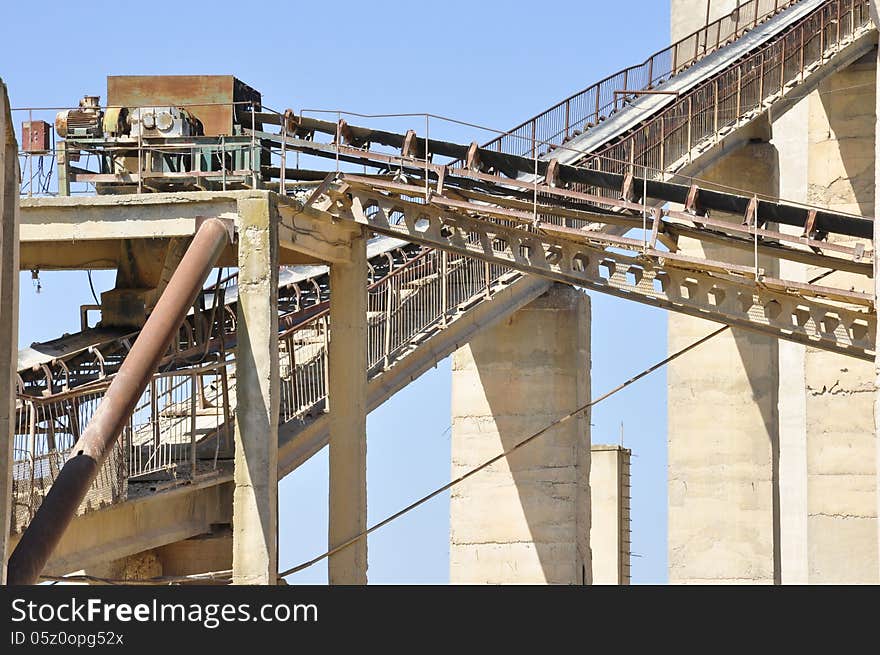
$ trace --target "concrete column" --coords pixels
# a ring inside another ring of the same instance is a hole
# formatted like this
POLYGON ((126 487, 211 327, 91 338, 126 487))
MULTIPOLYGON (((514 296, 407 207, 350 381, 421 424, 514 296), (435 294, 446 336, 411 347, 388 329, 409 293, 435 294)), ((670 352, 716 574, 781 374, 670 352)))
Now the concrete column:
MULTIPOLYGON (((778 390, 779 438, 780 538, 780 579, 782 584, 804 584, 808 583, 807 486, 807 472, 806 389, 804 384, 806 347, 800 344, 780 340, 778 344, 779 360, 778 390)), ((790 201, 807 203, 808 138, 806 127, 809 117, 809 100, 803 100, 772 121, 772 142, 779 153, 779 196, 790 201)), ((807 266, 796 262, 779 261, 780 279, 807 282, 807 266)), ((798 236, 802 233, 802 228, 780 225, 780 231, 798 236)))
MULTIPOLYGON (((552 430, 508 458, 494 464, 452 490, 450 504, 451 515, 450 582, 455 583, 522 583, 591 584, 592 574, 590 543, 590 423, 588 414, 552 430)), ((590 394, 590 297, 566 285, 554 284, 550 290, 502 323, 482 332, 453 355, 452 378, 452 478, 460 475, 505 450, 588 401, 590 394)))
MULTIPOLYGON (((816 583, 875 583, 879 581, 878 562, 876 443, 874 419, 874 368, 871 363, 808 348, 805 359, 807 452, 809 581, 816 583)), ((809 148, 807 200, 810 204, 871 217, 875 207, 875 114, 876 55, 870 55, 822 81, 817 90, 809 96, 809 121, 807 127, 809 148)), ((825 285, 871 292, 875 284, 866 277, 837 272, 821 281, 825 285)), ((827 272, 823 269, 809 269, 808 278, 827 272)))
POLYGON ((593 584, 626 585, 630 583, 631 534, 630 525, 631 485, 630 468, 631 450, 615 445, 593 445, 591 449, 590 476, 591 517, 590 544, 592 555, 593 584))
POLYGON ((238 584, 275 584, 277 572, 277 461, 279 398, 278 324, 277 303, 278 259, 277 218, 266 199, 246 199, 239 202, 238 261, 239 265, 237 334, 235 452, 233 515, 233 583, 238 584))
POLYGON ((0 584, 5 584, 8 555, 12 502, 12 469, 15 420, 15 377, 17 366, 18 316, 19 237, 18 232, 19 175, 15 134, 5 85, 0 79, 0 306, 2 313, 0 324, 0 584))
MULTIPOLYGON (((362 234, 352 239, 350 263, 333 263, 330 268, 330 329, 329 380, 330 402, 329 427, 329 545, 331 549, 349 540, 365 530, 367 526, 366 466, 367 348, 367 280, 366 237, 362 234)), ((367 541, 364 537, 329 558, 329 584, 367 584, 367 541)))
MULTIPOLYGON (((773 583, 778 580, 778 491, 777 476, 778 434, 777 430, 778 348, 774 338, 734 328, 667 367, 668 393, 669 577, 671 583, 773 583)), ((758 142, 743 146, 700 175, 702 179, 772 196, 777 194, 777 152, 770 143, 758 142)), ((669 350, 673 353, 717 328, 717 324, 678 314, 669 313, 669 350)), ((753 254, 681 239, 682 252, 753 266, 753 254)), ((759 261, 759 266, 775 277, 772 261, 759 261)), ((731 216, 730 220, 741 222, 742 216, 731 216)))

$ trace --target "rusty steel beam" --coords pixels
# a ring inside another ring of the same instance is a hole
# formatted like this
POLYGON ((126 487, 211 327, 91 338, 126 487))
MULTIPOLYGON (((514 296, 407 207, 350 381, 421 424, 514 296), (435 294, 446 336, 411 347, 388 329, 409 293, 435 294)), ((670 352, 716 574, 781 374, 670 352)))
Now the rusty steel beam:
POLYGON ((72 450, 73 455, 68 459, 8 561, 8 583, 12 585, 34 584, 61 538, 123 429, 157 367, 229 239, 226 223, 212 218, 203 222, 132 348, 109 387, 88 426, 72 450))
MULTIPOLYGON (((497 152, 465 144, 430 139, 429 150, 432 156, 448 157, 460 162, 472 160, 474 166, 442 165, 416 158, 407 159, 399 155, 376 151, 343 143, 324 143, 313 139, 314 132, 336 137, 340 124, 311 118, 298 118, 299 125, 313 136, 309 139, 297 138, 295 134, 285 137, 286 148, 325 158, 337 158, 341 161, 376 168, 404 169, 409 174, 421 176, 426 173, 433 178, 449 175, 481 181, 497 188, 514 187, 529 191, 534 189, 534 182, 515 179, 521 175, 533 175, 537 166, 538 178, 546 178, 551 171, 559 186, 547 188, 548 184, 541 184, 540 192, 561 195, 576 193, 567 186, 623 189, 626 182, 636 189, 646 191, 648 198, 685 205, 694 191, 692 186, 631 175, 590 169, 579 166, 497 152)), ((804 227, 813 210, 817 229, 827 233, 869 239, 872 233, 872 221, 865 218, 760 198, 760 213, 762 221, 804 227)), ((702 209, 744 215, 755 197, 737 193, 700 188, 699 197, 702 209)), ((355 135, 358 144, 377 144, 402 149, 407 137, 401 134, 347 125, 349 133, 355 135)), ((280 134, 257 131, 254 136, 276 148, 281 145, 280 134)), ((612 206, 616 204, 613 198, 593 195, 596 205, 612 206)), ((426 139, 416 136, 417 147, 423 150, 426 139)))
POLYGON ((427 204, 420 204, 376 191, 345 176, 312 206, 332 218, 358 222, 377 232, 508 267, 524 272, 658 307, 743 328, 828 351, 868 360, 874 358, 876 314, 872 295, 770 278, 760 269, 666 252, 649 247, 625 255, 615 251, 627 244, 617 239, 614 249, 606 249, 608 236, 539 222, 532 231, 486 219, 484 207, 475 203, 471 212, 453 212, 433 200, 427 204))

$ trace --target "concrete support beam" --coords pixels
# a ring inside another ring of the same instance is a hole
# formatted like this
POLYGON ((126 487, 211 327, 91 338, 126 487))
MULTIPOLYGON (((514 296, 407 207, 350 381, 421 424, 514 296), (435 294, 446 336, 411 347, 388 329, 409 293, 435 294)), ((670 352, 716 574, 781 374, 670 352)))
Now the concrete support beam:
POLYGON ((18 327, 19 191, 19 175, 15 134, 5 85, 0 79, 0 306, 2 313, 0 324, 0 584, 6 584, 6 564, 9 553, 8 537, 11 521, 10 513, 12 505, 12 468, 15 418, 15 382, 17 363, 18 327))
MULTIPOLYGON (((806 371, 806 349, 803 345, 781 340, 778 344, 779 364, 778 387, 779 477, 780 501, 779 523, 781 572, 780 579, 782 584, 806 584, 809 580, 808 568, 807 429, 807 394, 804 382, 806 371)), ((772 126, 772 142, 779 153, 779 196, 788 200, 806 204, 809 151, 807 130, 803 129, 809 119, 809 101, 802 101, 783 114, 774 118, 772 126)), ((806 282, 808 278, 807 265, 783 260, 780 264, 779 274, 782 279, 806 282)), ((779 230, 786 233, 800 235, 801 229, 782 225, 779 230)))
MULTIPOLYGON (((339 546, 365 530, 367 526, 366 454, 367 360, 367 279, 366 236, 362 233, 351 241, 350 261, 331 264, 330 269, 330 327, 329 376, 330 405, 329 428, 329 548, 339 546)), ((329 557, 329 584, 367 584, 367 541, 365 537, 329 557)))
POLYGON ((85 574, 101 578, 116 580, 137 581, 164 576, 189 576, 220 571, 227 571, 232 568, 232 532, 228 525, 212 526, 211 532, 167 544, 159 547, 138 552, 116 559, 102 561, 83 570, 85 574))
MULTIPOLYGON (((669 580, 674 583, 774 583, 778 577, 778 433, 777 429, 778 343, 774 338, 732 328, 682 359, 672 362, 667 369, 668 405, 669 580)), ((703 179, 773 196, 777 193, 777 152, 770 143, 749 143, 702 174, 703 179)), ((669 314, 669 352, 675 352, 717 328, 717 324, 676 314, 669 314)), ((685 254, 704 254, 711 258, 721 258, 720 246, 700 244, 684 239, 680 244, 685 254)), ((729 251, 722 256, 741 265, 754 265, 753 254, 729 251)), ((774 275, 773 262, 761 260, 758 265, 774 275)), ((731 216, 729 220, 742 221, 743 216, 731 216)))
MULTIPOLYGON (((450 579, 451 583, 523 583, 590 584, 592 576, 590 542, 590 455, 589 414, 553 429, 508 458, 500 461, 453 489, 450 502, 451 520, 450 579)), ((590 308, 588 295, 566 285, 554 284, 549 291, 499 324, 480 333, 454 354, 452 380, 452 477, 456 477, 505 450, 586 402, 590 395, 590 308)))
MULTIPOLYGON (((347 260, 349 242, 357 227, 329 223, 325 218, 301 212, 297 201, 281 197, 266 191, 160 193, 137 195, 74 197, 38 197, 21 199, 21 268, 53 269, 116 268, 125 261, 124 240, 169 239, 192 237, 201 219, 212 217, 234 221, 239 217, 238 201, 250 199, 270 204, 283 214, 278 226, 281 237, 279 262, 286 265, 309 264, 347 260), (66 247, 71 241, 79 244, 74 250, 66 247)), ((230 246, 220 259, 219 266, 237 266, 234 249, 230 246)))
POLYGON ((277 456, 279 411, 278 308, 278 253, 277 216, 267 198, 240 199, 238 241, 239 267, 236 390, 235 453, 233 515, 233 583, 238 584, 275 584, 277 573, 277 456))
POLYGON ((227 196, 213 192, 194 192, 190 193, 163 193, 139 195, 74 197, 35 197, 22 200, 21 241, 25 243, 76 241, 80 243, 93 240, 153 238, 194 236, 199 219, 209 216, 232 220, 236 217, 236 201, 239 196, 255 195, 250 192, 230 192, 227 196))
MULTIPOLYGON (((82 569, 94 569, 107 562, 210 532, 212 525, 230 523, 232 516, 232 483, 225 474, 219 483, 212 481, 193 486, 183 486, 154 494, 147 494, 80 515, 73 519, 44 570, 48 575, 66 575, 82 569)), ((19 534, 11 535, 10 551, 20 538, 19 534)))
MULTIPOLYGON (((878 560, 876 441, 874 411, 874 364, 807 348, 805 355, 808 570, 810 583, 877 583, 880 579, 878 560)), ((826 78, 807 99, 809 115, 806 128, 808 144, 807 202, 812 205, 867 216, 874 215, 876 196, 875 185, 876 55, 871 55, 826 78)), ((822 281, 830 285, 871 293, 875 283, 863 277, 837 271, 822 281)), ((807 278, 826 273, 825 269, 808 268, 807 278)))
POLYGON ((591 450, 590 474, 591 523, 590 534, 590 546, 592 554, 592 564, 593 584, 616 585, 630 584, 631 532, 630 528, 631 482, 630 470, 631 450, 615 445, 592 445, 591 450))
POLYGON ((282 247, 314 257, 321 261, 346 265, 350 263, 350 250, 361 237, 360 227, 346 222, 329 222, 323 214, 310 208, 302 212, 299 201, 281 196, 272 196, 277 205, 280 218, 279 236, 282 247))

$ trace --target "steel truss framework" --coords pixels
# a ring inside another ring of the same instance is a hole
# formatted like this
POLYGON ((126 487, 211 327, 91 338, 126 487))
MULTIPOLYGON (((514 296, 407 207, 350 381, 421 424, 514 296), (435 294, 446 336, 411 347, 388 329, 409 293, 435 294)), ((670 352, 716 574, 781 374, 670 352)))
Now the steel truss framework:
MULTIPOLYGON (((650 238, 646 241, 603 234, 538 220, 472 200, 459 200, 431 192, 426 205, 406 198, 424 198, 424 187, 342 174, 322 188, 304 209, 321 211, 329 217, 358 222, 379 233, 395 236, 461 255, 467 255, 529 273, 675 311, 749 329, 804 344, 865 359, 873 359, 875 321, 873 298, 868 294, 771 278, 754 268, 658 250, 656 241, 664 223, 663 213, 655 210, 650 221, 650 238)), ((602 221, 602 213, 590 217, 597 222, 602 221)))

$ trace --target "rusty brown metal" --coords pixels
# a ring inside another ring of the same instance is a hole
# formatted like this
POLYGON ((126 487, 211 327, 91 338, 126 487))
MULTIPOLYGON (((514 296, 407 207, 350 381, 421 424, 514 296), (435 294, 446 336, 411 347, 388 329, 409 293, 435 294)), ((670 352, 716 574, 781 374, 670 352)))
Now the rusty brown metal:
MULTIPOLYGON (((202 122, 205 136, 233 135, 233 123, 251 125, 250 109, 245 110, 246 105, 253 104, 255 111, 261 111, 261 97, 259 92, 232 76, 226 75, 169 75, 145 76, 107 76, 107 104, 112 107, 137 107, 165 105, 185 108, 202 122)), ((256 128, 262 124, 256 120, 256 128)))
POLYGON ((216 262, 226 246, 229 238, 227 227, 220 219, 208 219, 203 222, 132 348, 106 392, 92 419, 73 448, 71 454, 9 559, 8 566, 8 583, 14 585, 35 584, 46 563, 59 542, 129 418, 138 399, 142 394, 216 262))
POLYGON ((51 127, 47 122, 40 120, 31 120, 22 123, 21 132, 22 136, 21 141, 21 151, 37 154, 50 152, 51 148, 51 127))

